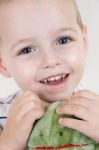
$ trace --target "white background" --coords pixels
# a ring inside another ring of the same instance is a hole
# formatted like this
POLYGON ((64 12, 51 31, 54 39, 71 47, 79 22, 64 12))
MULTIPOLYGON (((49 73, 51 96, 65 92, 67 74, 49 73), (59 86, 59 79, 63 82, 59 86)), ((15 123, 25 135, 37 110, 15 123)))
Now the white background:
MULTIPOLYGON (((87 24, 88 28, 89 47, 89 54, 87 58, 87 61, 85 74, 83 79, 81 83, 81 87, 85 89, 88 89, 93 91, 99 93, 99 0, 77 0, 79 8, 80 8, 81 14, 85 23, 87 24)), ((7 79, 1 75, 0 76, 0 98, 8 96, 10 94, 11 94, 17 90, 18 88, 16 84, 13 80, 14 79, 7 79)))

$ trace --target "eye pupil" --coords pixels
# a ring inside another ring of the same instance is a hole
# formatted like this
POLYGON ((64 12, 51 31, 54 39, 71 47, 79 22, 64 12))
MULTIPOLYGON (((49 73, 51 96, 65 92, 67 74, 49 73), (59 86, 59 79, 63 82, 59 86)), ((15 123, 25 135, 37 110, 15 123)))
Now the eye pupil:
POLYGON ((59 40, 59 44, 63 44, 67 42, 67 38, 65 36, 64 38, 62 38, 59 40))
POLYGON ((25 55, 31 53, 34 49, 31 48, 31 47, 27 47, 23 49, 17 54, 20 55, 25 55))
POLYGON ((67 44, 68 43, 70 39, 68 37, 64 37, 60 39, 59 38, 58 44, 67 44))
POLYGON ((23 54, 31 52, 31 48, 28 47, 24 49, 23 54))

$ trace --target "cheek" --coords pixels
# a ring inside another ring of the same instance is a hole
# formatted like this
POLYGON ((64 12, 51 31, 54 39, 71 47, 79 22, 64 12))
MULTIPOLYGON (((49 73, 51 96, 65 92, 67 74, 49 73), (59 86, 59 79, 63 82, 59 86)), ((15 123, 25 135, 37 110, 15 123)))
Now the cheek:
POLYGON ((72 49, 72 52, 71 50, 67 52, 69 53, 63 53, 66 55, 63 56, 64 64, 67 64, 68 66, 71 70, 71 72, 75 73, 78 78, 79 75, 79 78, 82 76, 85 68, 85 57, 83 49, 79 49, 81 50, 74 48, 76 49, 72 49))
POLYGON ((79 55, 75 55, 71 56, 71 58, 69 60, 73 73, 74 71, 77 75, 78 73, 78 76, 82 76, 83 72, 84 72, 85 64, 85 58, 83 56, 79 57, 79 55))
POLYGON ((70 62, 70 64, 76 67, 76 66, 80 67, 81 65, 82 67, 85 61, 85 58, 83 56, 75 55, 76 54, 68 56, 68 62, 70 62))
POLYGON ((85 57, 84 50, 77 47, 78 48, 73 48, 66 53, 64 53, 64 57, 63 55, 65 62, 66 60, 68 64, 72 67, 73 66, 74 67, 78 67, 76 68, 80 67, 84 67, 82 66, 85 65, 85 57))
POLYGON ((83 76, 85 68, 85 58, 83 54, 82 55, 78 54, 79 55, 72 55, 69 60, 70 63, 69 63, 73 73, 74 77, 74 81, 78 83, 77 84, 79 83, 83 76))
POLYGON ((26 89, 30 87, 30 85, 34 83, 35 81, 37 71, 36 70, 36 65, 31 64, 33 63, 28 64, 30 63, 26 63, 22 64, 24 63, 21 63, 17 64, 19 63, 15 63, 11 66, 10 67, 10 71, 12 76, 18 85, 21 89, 26 89))

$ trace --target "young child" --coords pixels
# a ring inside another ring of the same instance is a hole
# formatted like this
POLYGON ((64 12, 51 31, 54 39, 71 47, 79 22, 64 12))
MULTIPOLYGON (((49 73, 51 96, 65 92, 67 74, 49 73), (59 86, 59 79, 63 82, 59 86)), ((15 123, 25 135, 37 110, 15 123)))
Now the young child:
POLYGON ((35 121, 44 115, 47 106, 51 103, 55 101, 62 100, 62 105, 56 111, 60 114, 69 114, 74 115, 80 119, 75 120, 67 118, 62 119, 58 120, 60 125, 71 128, 76 129, 99 143, 99 95, 89 91, 84 90, 76 92, 74 92, 82 77, 84 72, 85 64, 87 53, 87 38, 86 27, 83 25, 78 9, 74 0, 6 0, 0 0, 0 73, 9 78, 9 77, 13 77, 18 85, 22 90, 24 92, 16 94, 6 100, 1 100, 0 105, 1 118, 0 120, 1 124, 4 128, 1 134, 0 139, 0 150, 24 150, 32 128, 35 121))

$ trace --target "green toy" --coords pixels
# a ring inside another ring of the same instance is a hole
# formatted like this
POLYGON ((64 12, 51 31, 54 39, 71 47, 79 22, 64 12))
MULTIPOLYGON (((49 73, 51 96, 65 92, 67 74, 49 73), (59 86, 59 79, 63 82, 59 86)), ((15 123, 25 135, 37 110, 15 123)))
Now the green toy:
MULTIPOLYGON (((30 136, 29 141, 28 141, 26 150, 38 150, 36 149, 43 150, 78 150, 99 150, 99 144, 98 144, 94 141, 93 141, 89 138, 77 131, 73 129, 68 128, 60 126, 58 123, 58 120, 60 117, 61 116, 56 113, 56 108, 59 104, 59 102, 55 102, 51 104, 46 113, 44 117, 43 117, 35 123, 35 124, 30 136)), ((62 117, 64 117, 63 115, 62 117)), ((69 117, 68 115, 67 117, 69 117)), ((65 116, 66 118, 66 115, 65 116)))

